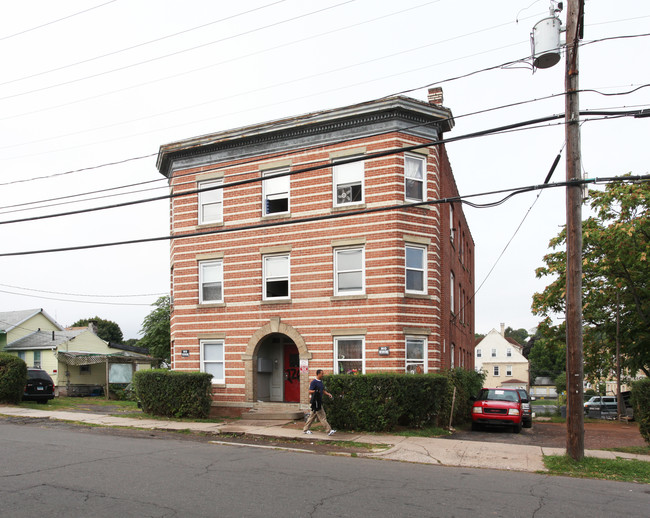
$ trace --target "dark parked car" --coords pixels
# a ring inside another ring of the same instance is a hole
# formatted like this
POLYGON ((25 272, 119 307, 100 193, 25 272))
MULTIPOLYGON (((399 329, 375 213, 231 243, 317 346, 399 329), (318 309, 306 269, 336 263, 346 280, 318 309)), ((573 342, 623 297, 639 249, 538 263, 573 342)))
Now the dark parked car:
POLYGON ((471 414, 472 422, 472 430, 478 430, 484 425, 488 425, 511 426, 514 433, 520 433, 522 426, 522 418, 521 399, 517 390, 500 388, 496 389, 488 388, 483 388, 473 403, 471 414))
POLYGON ((46 404, 47 402, 55 397, 54 390, 54 384, 52 379, 47 372, 41 369, 33 368, 28 368, 27 377, 28 377, 24 392, 22 399, 25 401, 36 401, 39 403, 46 404))
POLYGON ((596 417, 610 415, 616 415, 618 411, 617 397, 613 396, 592 396, 588 401, 584 403, 584 413, 587 414, 591 413, 596 417))
POLYGON ((522 422, 524 428, 531 428, 533 415, 531 405, 531 401, 534 401, 535 398, 530 396, 525 389, 516 389, 520 396, 522 405, 522 422))

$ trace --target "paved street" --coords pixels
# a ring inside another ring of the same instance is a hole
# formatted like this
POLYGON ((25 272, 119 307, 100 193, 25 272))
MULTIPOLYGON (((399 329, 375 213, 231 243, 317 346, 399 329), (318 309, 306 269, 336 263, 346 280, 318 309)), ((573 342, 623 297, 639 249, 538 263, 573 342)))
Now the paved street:
POLYGON ((646 514, 650 501, 647 487, 643 485, 563 478, 528 473, 466 468, 459 468, 345 457, 336 457, 239 446, 226 446, 171 439, 121 437, 102 431, 42 427, 35 424, 0 424, 0 479, 0 515, 14 517, 141 516, 309 516, 313 517, 360 516, 479 516, 483 515, 553 517, 568 514, 572 516, 607 517, 617 514, 641 516, 646 514))

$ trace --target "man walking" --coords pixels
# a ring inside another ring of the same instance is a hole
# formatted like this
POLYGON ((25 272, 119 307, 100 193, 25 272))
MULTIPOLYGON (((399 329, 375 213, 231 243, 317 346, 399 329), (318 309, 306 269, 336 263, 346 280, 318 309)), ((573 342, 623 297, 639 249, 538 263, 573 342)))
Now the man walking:
POLYGON ((309 388, 311 411, 303 429, 304 434, 312 434, 310 427, 317 416, 319 421, 325 428, 328 436, 335 434, 336 430, 332 429, 327 420, 325 412, 322 404, 323 394, 325 394, 332 399, 332 395, 326 391, 322 379, 324 374, 322 370, 318 369, 316 373, 316 378, 311 381, 309 388))

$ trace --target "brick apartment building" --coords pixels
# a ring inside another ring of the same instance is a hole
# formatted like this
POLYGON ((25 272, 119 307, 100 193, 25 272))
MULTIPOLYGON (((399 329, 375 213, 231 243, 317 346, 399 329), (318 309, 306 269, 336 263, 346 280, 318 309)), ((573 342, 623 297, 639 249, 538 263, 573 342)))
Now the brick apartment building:
POLYGON ((474 244, 460 203, 428 203, 459 195, 444 146, 434 144, 454 126, 451 111, 442 105, 442 90, 430 89, 428 103, 399 96, 231 130, 163 145, 156 166, 169 180, 171 195, 172 369, 199 370, 213 373, 213 399, 219 413, 237 414, 261 406, 260 402, 279 402, 307 408, 309 380, 319 368, 327 373, 436 372, 452 367, 474 368, 474 244))

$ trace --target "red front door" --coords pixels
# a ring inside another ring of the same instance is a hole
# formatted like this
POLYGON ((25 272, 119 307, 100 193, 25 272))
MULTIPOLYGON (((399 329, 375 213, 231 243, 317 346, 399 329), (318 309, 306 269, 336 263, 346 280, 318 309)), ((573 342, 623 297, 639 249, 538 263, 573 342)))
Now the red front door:
POLYGON ((300 393, 299 358, 299 354, 296 345, 292 343, 284 345, 284 402, 299 402, 300 398, 300 393))

